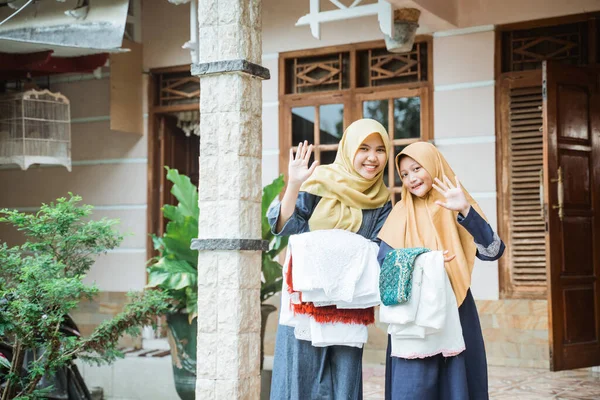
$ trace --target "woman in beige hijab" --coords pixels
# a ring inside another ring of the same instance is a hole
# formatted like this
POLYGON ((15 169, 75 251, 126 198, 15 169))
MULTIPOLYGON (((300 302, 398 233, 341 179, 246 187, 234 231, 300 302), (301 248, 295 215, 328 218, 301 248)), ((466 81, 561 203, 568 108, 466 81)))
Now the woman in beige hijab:
POLYGON ((381 263, 389 252, 397 248, 425 247, 434 250, 445 250, 451 253, 446 259, 446 270, 459 306, 459 313, 466 350, 457 356, 445 358, 440 354, 422 359, 404 359, 390 356, 389 340, 386 364, 386 400, 407 399, 456 400, 473 399, 488 399, 487 368, 485 350, 479 319, 473 298, 470 291, 471 277, 475 258, 487 261, 497 260, 505 250, 503 243, 487 222, 479 206, 462 186, 442 154, 431 143, 417 142, 406 147, 396 158, 396 166, 402 182, 401 200, 395 205, 379 234, 381 241, 379 259, 381 263))
MULTIPOLYGON (((340 141, 334 164, 318 166, 316 162, 308 166, 313 147, 306 142, 299 144, 295 155, 290 151, 287 188, 281 202, 269 210, 268 216, 273 232, 278 235, 289 235, 324 229, 341 229, 351 231, 374 241, 391 209, 388 190, 383 181, 383 172, 386 167, 390 148, 388 133, 380 123, 370 119, 362 119, 350 124, 340 141)), ((271 400, 332 399, 362 400, 362 348, 342 346, 313 347, 310 342, 295 339, 293 327, 279 325, 276 340, 271 391, 271 400)))

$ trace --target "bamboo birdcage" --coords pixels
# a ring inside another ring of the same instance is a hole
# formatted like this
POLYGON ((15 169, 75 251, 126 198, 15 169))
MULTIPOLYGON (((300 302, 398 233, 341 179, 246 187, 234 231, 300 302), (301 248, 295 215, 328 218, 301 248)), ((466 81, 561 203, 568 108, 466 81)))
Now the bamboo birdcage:
POLYGON ((47 90, 28 90, 28 91, 8 94, 0 97, 0 164, 18 164, 24 171, 33 164, 40 164, 61 165, 71 172, 71 137, 70 104, 68 98, 59 93, 53 93, 47 90))

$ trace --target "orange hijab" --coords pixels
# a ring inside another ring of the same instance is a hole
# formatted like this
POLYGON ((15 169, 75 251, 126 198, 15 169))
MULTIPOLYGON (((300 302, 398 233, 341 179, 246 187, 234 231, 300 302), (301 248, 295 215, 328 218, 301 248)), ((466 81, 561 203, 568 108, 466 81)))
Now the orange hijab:
MULTIPOLYGON (((457 223, 457 212, 449 210, 435 204, 435 201, 445 201, 444 197, 433 188, 422 198, 414 196, 403 186, 400 200, 394 207, 379 234, 379 238, 394 248, 428 247, 432 250, 449 250, 450 254, 456 254, 455 259, 445 265, 445 266, 459 306, 465 298, 471 283, 471 276, 476 254, 476 246, 472 237, 467 230, 457 223)), ((432 180, 436 177, 442 181, 444 175, 454 182, 455 175, 446 160, 433 144, 423 142, 417 142, 406 147, 396 158, 396 168, 400 174, 399 162, 402 156, 409 156, 419 163, 431 176, 432 180)), ((463 188, 467 200, 472 207, 485 219, 483 212, 467 191, 463 188)))

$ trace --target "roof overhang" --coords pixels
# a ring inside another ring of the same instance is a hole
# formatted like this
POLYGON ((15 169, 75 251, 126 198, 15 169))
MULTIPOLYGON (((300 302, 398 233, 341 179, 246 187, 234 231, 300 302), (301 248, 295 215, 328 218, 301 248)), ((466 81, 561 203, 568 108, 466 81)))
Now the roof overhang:
MULTIPOLYGON (((71 72, 87 72, 105 64, 108 53, 127 51, 121 47, 128 11, 128 0, 106 0, 91 2, 86 7, 85 13, 73 13, 80 3, 78 0, 66 0, 62 2, 54 0, 42 0, 26 7, 12 18, 0 26, 0 73, 23 71, 26 64, 33 75, 71 72), (21 68, 13 68, 21 64, 21 68)), ((16 11, 12 7, 0 7, 0 21, 4 20, 16 11)), ((17 0, 14 5, 24 4, 24 0, 17 0)))

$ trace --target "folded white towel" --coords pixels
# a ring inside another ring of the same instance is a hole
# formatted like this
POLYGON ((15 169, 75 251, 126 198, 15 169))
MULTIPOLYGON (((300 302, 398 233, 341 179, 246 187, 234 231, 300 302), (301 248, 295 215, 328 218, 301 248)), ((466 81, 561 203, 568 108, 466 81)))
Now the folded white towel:
POLYGON ((353 303, 354 298, 372 294, 374 290, 378 290, 378 276, 379 266, 376 258, 378 249, 377 245, 363 237, 354 233, 342 230, 320 230, 291 236, 289 242, 293 257, 292 279, 295 291, 307 293, 317 290, 322 290, 327 299, 318 301, 327 301, 353 303), (372 273, 377 270, 377 277, 372 273))
POLYGON ((341 345, 362 348, 363 344, 367 342, 368 338, 368 331, 366 326, 354 324, 334 323, 328 323, 322 324, 310 319, 310 332, 312 345, 316 347, 325 347, 335 345, 341 345))

